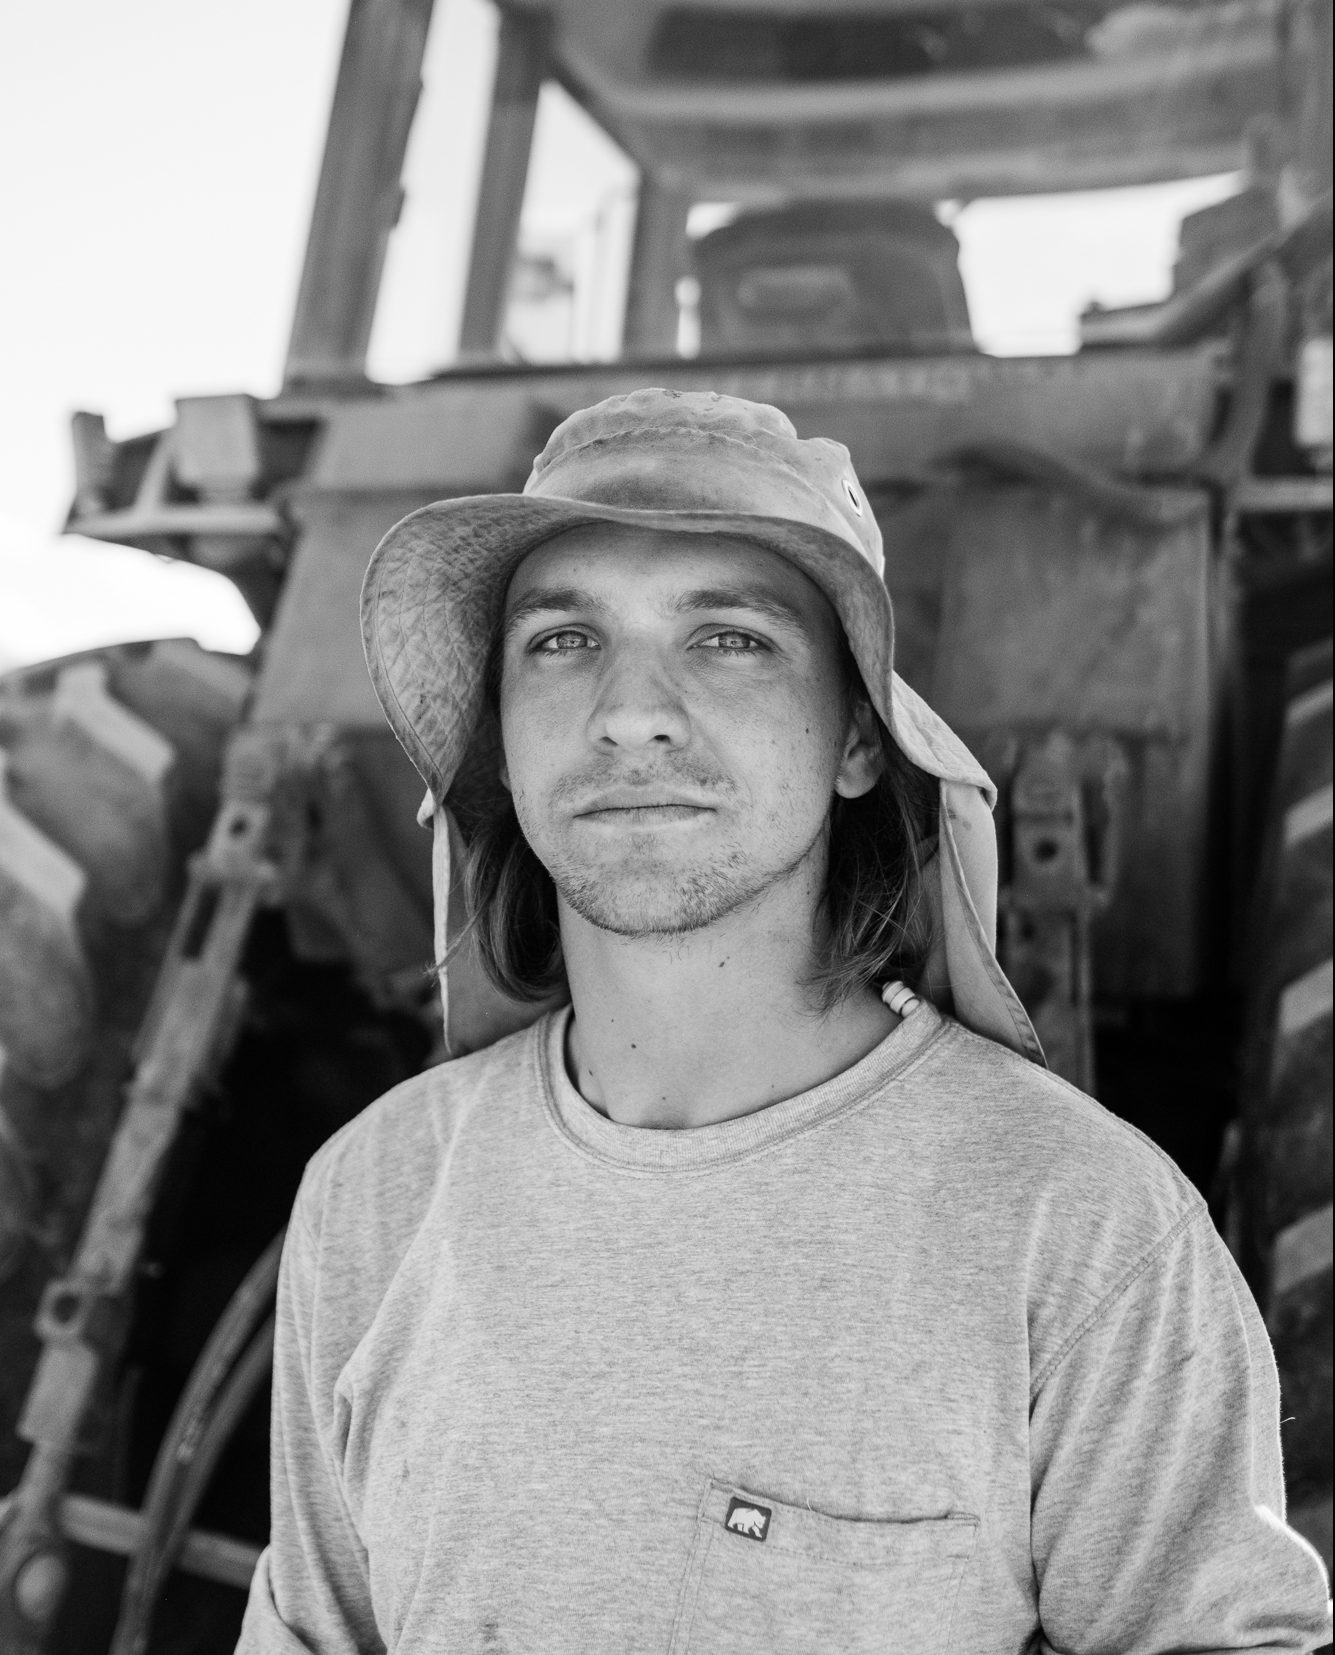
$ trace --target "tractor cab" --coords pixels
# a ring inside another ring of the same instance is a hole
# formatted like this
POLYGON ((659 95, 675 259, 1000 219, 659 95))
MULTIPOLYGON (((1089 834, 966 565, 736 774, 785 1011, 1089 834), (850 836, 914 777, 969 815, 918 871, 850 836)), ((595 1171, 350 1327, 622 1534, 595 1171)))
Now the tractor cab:
POLYGON ((398 1079, 495 1039, 506 1018, 465 958, 443 1022, 431 975, 443 933, 418 778, 386 728, 362 659, 357 599, 371 549, 399 517, 442 497, 519 489, 551 430, 572 411, 649 383, 777 403, 800 432, 846 443, 884 537, 898 670, 967 741, 998 785, 1000 952, 1055 1068, 1158 1141, 1202 1191, 1266 1315, 1282 1382, 1288 1518, 1331 1561, 1331 5, 1315 0, 500 0, 474 221, 459 245, 459 324, 445 359, 397 383, 368 367, 432 27, 432 0, 351 0, 281 389, 269 398, 235 387, 180 399, 171 428, 113 443, 99 415, 76 415, 73 531, 229 573, 264 628, 254 659, 221 661, 189 646, 121 647, 0 678, 0 903, 23 947, 0 945, 0 1640, 15 1655, 229 1655, 265 1525, 265 1383, 277 1247, 303 1163, 328 1135, 398 1079), (1147 303, 1085 309, 1063 354, 991 354, 961 273, 961 209, 1226 175, 1239 186, 1183 223, 1172 289, 1147 303), (540 241, 531 207, 544 96, 572 103, 619 171, 576 254, 540 241))

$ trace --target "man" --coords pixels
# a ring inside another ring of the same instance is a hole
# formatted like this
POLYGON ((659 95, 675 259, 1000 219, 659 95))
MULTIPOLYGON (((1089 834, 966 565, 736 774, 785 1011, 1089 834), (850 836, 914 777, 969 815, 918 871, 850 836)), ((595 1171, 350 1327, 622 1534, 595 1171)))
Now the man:
POLYGON ((988 780, 951 732, 894 675, 878 533, 844 449, 798 438, 778 410, 714 395, 641 391, 572 416, 552 437, 523 494, 444 502, 406 518, 376 550, 363 598, 368 660, 388 717, 431 788, 442 902, 460 854, 468 938, 497 990, 496 1014, 529 1026, 398 1087, 312 1160, 288 1233, 275 1367, 273 1537, 254 1582, 241 1651, 724 1654, 1311 1650, 1330 1633, 1321 1562, 1284 1523, 1276 1374, 1262 1321, 1198 1194, 1158 1148, 1050 1074, 992 950, 996 882, 988 780))

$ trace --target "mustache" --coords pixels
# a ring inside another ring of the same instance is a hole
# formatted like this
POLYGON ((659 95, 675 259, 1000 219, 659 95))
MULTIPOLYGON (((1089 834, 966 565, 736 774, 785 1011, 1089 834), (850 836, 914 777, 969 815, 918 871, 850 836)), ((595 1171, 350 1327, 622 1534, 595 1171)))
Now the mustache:
POLYGON ((730 796, 733 790, 730 780, 722 773, 697 763, 687 763, 664 767, 626 769, 618 766, 596 766, 562 778, 553 789, 550 797, 553 804, 579 804, 592 797, 616 788, 702 794, 721 797, 730 796))

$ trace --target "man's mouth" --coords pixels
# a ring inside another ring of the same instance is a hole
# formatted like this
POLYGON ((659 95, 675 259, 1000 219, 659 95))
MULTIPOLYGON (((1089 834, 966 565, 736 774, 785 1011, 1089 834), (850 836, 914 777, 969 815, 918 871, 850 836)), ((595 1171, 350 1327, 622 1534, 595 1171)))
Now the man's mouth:
POLYGON ((615 789, 595 796, 575 813, 578 819, 614 825, 660 825, 672 822, 697 819, 714 811, 714 805, 702 799, 679 793, 650 791, 641 789, 615 789))
POLYGON ((666 803, 634 806, 601 807, 579 813, 579 820, 612 825, 657 825, 699 819, 713 812, 707 807, 666 803))

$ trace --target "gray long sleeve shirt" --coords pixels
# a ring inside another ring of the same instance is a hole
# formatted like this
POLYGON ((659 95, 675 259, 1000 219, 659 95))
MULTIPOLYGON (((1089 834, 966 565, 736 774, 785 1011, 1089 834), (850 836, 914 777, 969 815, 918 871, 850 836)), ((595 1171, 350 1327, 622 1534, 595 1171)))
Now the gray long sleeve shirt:
POLYGON ((807 1094, 711 1127, 663 1132, 617 1126, 579 1098, 561 1060, 567 1013, 404 1084, 351 1123, 311 1163, 293 1217, 282 1274, 275 1369, 272 1538, 253 1585, 239 1655, 640 1655, 1021 1655, 1158 1655, 1170 1651, 1310 1651, 1330 1636, 1327 1580, 1315 1552, 1284 1524, 1276 1371, 1263 1323, 1197 1192, 1155 1145, 1069 1086, 923 1006, 857 1066, 807 1094))

